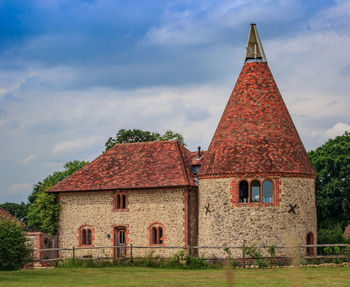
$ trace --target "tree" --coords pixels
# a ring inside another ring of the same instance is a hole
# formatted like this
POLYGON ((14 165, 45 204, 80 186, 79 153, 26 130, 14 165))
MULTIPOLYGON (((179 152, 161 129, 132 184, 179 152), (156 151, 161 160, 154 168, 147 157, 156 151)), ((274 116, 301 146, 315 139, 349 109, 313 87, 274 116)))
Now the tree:
POLYGON ((21 204, 17 203, 6 202, 2 204, 0 204, 0 206, 14 216, 18 218, 18 219, 26 224, 27 223, 27 219, 28 205, 23 202, 19 203, 21 204))
POLYGON ((31 195, 29 195, 28 200, 30 203, 28 210, 28 223, 29 227, 35 230, 40 230, 46 232, 50 234, 56 234, 58 226, 57 220, 59 213, 59 205, 56 194, 51 194, 47 192, 51 187, 75 172, 88 163, 89 162, 83 161, 78 161, 76 160, 65 163, 63 171, 57 171, 50 175, 45 178, 42 182, 38 182, 33 188, 33 191, 31 195))
POLYGON ((115 138, 110 137, 105 144, 106 150, 110 149, 113 146, 118 143, 129 143, 140 142, 159 141, 176 140, 185 146, 184 139, 182 135, 178 133, 168 130, 162 135, 156 132, 143 131, 138 129, 127 130, 125 129, 120 129, 117 134, 115 138))
POLYGON ((316 202, 318 222, 319 228, 330 228, 338 224, 343 228, 349 224, 350 224, 350 133, 345 131, 345 134, 334 139, 330 139, 324 144, 315 150, 308 153, 314 167, 316 169, 317 175, 315 187, 316 191, 316 202))
POLYGON ((23 231, 20 226, 13 221, 6 219, 0 219, 0 270, 16 270, 21 268, 29 261, 30 257, 31 251, 25 242, 27 241, 24 235, 23 231))

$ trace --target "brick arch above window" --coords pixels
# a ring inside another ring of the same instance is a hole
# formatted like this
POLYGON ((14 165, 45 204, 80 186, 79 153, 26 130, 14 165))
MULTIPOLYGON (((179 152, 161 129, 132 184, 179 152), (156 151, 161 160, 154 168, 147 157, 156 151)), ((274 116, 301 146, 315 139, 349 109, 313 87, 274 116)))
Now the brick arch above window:
POLYGON ((231 196, 231 202, 233 206, 279 206, 280 202, 280 179, 271 177, 262 178, 258 177, 244 177, 240 178, 233 178, 231 182, 231 186, 230 190, 231 196), (242 197, 242 191, 240 187, 242 182, 248 184, 248 199, 242 197), (268 192, 269 186, 269 181, 272 186, 272 194, 268 192), (253 194, 255 201, 251 199, 253 194))
POLYGON ((77 238, 78 242, 78 246, 94 246, 95 232, 94 228, 90 225, 86 224, 83 224, 78 228, 77 233, 78 233, 77 238))
POLYGON ((165 235, 166 229, 165 225, 160 222, 154 222, 150 224, 147 229, 148 231, 148 240, 150 245, 155 246, 165 246, 166 234, 165 235))

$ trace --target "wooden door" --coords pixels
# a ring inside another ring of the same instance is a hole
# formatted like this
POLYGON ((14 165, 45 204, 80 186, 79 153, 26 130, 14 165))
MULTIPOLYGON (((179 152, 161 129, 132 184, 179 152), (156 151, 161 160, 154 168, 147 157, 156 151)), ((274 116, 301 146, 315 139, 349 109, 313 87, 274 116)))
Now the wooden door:
POLYGON ((115 257, 117 258, 126 256, 126 228, 124 227, 115 227, 114 232, 114 245, 118 247, 115 248, 115 257))

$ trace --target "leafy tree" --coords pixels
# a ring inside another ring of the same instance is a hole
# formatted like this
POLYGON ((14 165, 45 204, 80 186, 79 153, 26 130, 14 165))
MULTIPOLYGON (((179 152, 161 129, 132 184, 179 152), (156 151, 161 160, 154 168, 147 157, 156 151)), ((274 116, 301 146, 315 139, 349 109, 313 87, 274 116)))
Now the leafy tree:
POLYGON ((26 243, 26 239, 24 235, 23 231, 19 225, 14 222, 7 219, 0 219, 0 270, 14 270, 22 268, 29 260, 30 258, 31 251, 26 243))
POLYGON ((106 150, 110 149, 113 146, 118 143, 129 143, 140 142, 159 141, 176 140, 185 146, 184 139, 182 135, 174 132, 170 130, 167 131, 162 135, 156 132, 143 131, 138 129, 120 129, 117 134, 115 138, 110 137, 105 144, 106 150))
POLYGON ((20 220, 25 223, 27 223, 27 219, 28 205, 23 202, 19 203, 21 204, 17 203, 6 202, 2 204, 0 204, 0 208, 1 207, 20 220))
POLYGON ((42 182, 38 182, 33 188, 33 191, 31 195, 29 195, 28 199, 30 203, 28 211, 28 223, 29 227, 35 230, 40 230, 46 232, 50 234, 56 234, 58 226, 57 220, 59 213, 59 206, 56 194, 51 194, 47 192, 50 188, 88 163, 89 162, 83 161, 78 161, 76 160, 65 163, 63 171, 57 171, 50 175, 45 178, 42 182))
POLYGON ((316 188, 316 200, 318 223, 319 228, 331 228, 338 224, 343 228, 349 224, 350 224, 350 133, 345 131, 345 134, 334 139, 330 139, 324 144, 315 150, 308 153, 318 175, 316 181, 315 190, 316 188))

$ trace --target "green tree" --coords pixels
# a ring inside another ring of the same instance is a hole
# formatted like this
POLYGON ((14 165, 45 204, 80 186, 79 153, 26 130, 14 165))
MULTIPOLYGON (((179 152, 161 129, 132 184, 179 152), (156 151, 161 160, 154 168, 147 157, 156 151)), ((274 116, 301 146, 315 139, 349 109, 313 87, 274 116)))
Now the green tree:
POLYGON ((63 171, 57 171, 50 175, 45 178, 42 182, 38 182, 33 188, 33 191, 31 195, 29 195, 28 200, 30 203, 27 216, 28 220, 28 225, 31 229, 44 231, 50 234, 56 234, 58 226, 57 220, 59 213, 59 204, 57 201, 57 195, 47 192, 50 188, 65 178, 81 168, 89 162, 83 161, 78 161, 76 160, 65 163, 63 171))
POLYGON ((317 173, 315 188, 316 190, 316 203, 318 224, 319 228, 331 228, 339 224, 343 228, 349 224, 350 224, 350 133, 345 131, 345 134, 334 139, 330 139, 324 144, 315 150, 308 153, 314 167, 317 173))
POLYGON ((0 219, 0 270, 14 270, 22 268, 29 260, 30 258, 31 251, 26 243, 26 239, 23 231, 19 225, 14 222, 7 219, 0 219))
POLYGON ((120 129, 114 138, 110 137, 105 144, 106 150, 110 149, 113 146, 118 143, 129 143, 140 142, 159 141, 176 140, 185 146, 184 139, 182 135, 178 133, 168 130, 162 135, 156 132, 143 131, 138 129, 120 129))
POLYGON ((0 203, 0 207, 1 207, 20 220, 26 224, 27 223, 27 219, 28 205, 23 202, 19 203, 6 202, 1 204, 0 203))

